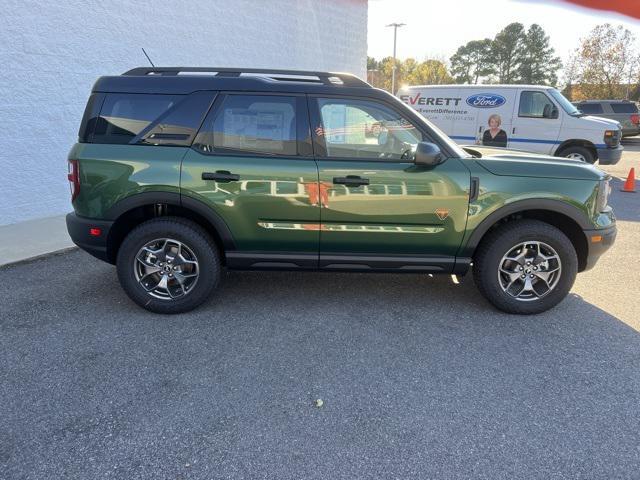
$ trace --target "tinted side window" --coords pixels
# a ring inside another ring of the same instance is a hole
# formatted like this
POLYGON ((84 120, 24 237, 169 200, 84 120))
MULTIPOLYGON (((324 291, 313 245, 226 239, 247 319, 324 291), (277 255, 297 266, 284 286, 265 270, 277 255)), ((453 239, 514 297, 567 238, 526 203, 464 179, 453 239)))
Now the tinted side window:
POLYGON ((631 103, 611 103, 610 105, 614 113, 628 113, 632 114, 634 113, 638 113, 638 109, 635 104, 631 103))
POLYGON ((583 113, 588 114, 599 114, 603 113, 603 109, 601 104, 593 103, 587 103, 583 104, 579 104, 577 108, 583 113))
POLYGON ((139 134, 136 143, 156 145, 167 145, 186 146, 190 145, 197 131, 215 96, 215 92, 207 91, 200 91, 187 95, 158 118, 139 134))
POLYGON ((398 113, 383 104, 367 100, 345 99, 318 99, 318 105, 322 127, 315 132, 317 136, 324 139, 327 157, 348 158, 378 158, 399 160, 403 159, 411 160, 416 144, 424 139, 422 133, 398 113))
POLYGON ((259 154, 297 156, 296 109, 296 97, 275 96, 267 95, 228 95, 217 109, 213 118, 208 118, 196 138, 194 146, 204 152, 251 152, 259 154))
POLYGON ((107 94, 96 124, 92 143, 125 144, 129 143, 148 126, 161 115, 177 103, 181 96, 175 95, 119 94, 107 94))
POLYGON ((92 93, 90 96, 86 106, 81 124, 79 129, 78 140, 81 143, 90 143, 91 141, 104 99, 105 93, 92 93))
POLYGON ((525 91, 520 94, 519 113, 519 117, 527 117, 544 118, 545 107, 548 109, 553 109, 554 105, 544 93, 532 91, 525 91))

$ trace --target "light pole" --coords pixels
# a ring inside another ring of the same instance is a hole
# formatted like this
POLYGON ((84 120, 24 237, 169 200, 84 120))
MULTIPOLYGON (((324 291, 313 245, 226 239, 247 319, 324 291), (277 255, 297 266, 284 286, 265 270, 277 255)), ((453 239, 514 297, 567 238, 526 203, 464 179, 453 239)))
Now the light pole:
POLYGON ((405 25, 404 23, 392 23, 385 26, 394 28, 393 52, 393 56, 392 79, 392 84, 391 93, 395 95, 395 90, 396 64, 396 51, 397 29, 405 25))

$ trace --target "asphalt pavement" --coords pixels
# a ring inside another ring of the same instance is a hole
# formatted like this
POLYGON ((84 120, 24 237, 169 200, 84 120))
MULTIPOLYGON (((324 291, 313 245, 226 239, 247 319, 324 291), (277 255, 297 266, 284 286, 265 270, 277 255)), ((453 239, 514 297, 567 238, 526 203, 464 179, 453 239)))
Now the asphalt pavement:
MULTIPOLYGON (((469 275, 456 284, 449 276, 305 273, 225 273, 221 289, 204 308, 175 317, 153 315, 136 307, 119 288, 114 268, 77 251, 0 269, 0 479, 205 479, 240 478, 309 479, 373 478, 468 479, 636 479, 640 477, 640 315, 638 304, 640 261, 638 253, 640 194, 624 194, 615 189, 611 202, 620 214, 619 241, 594 270, 581 274, 570 296, 554 310, 528 318, 497 313, 477 292, 469 275)), ((620 179, 640 158, 639 149, 610 170, 620 179)))

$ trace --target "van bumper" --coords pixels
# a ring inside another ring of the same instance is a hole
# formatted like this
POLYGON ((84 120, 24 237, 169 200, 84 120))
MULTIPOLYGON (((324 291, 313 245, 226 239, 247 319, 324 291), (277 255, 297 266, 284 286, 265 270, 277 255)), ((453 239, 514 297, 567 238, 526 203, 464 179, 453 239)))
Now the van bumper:
POLYGON ((67 230, 73 242, 82 249, 97 258, 106 262, 113 263, 108 254, 107 241, 113 222, 101 220, 97 220, 81 217, 73 213, 69 213, 66 217, 67 230), (97 236, 95 229, 99 229, 100 233, 97 236), (94 228, 94 234, 89 233, 94 228))
POLYGON ((614 243, 617 233, 617 228, 615 224, 604 229, 584 230, 584 234, 586 235, 588 252, 584 270, 589 270, 596 264, 601 255, 603 255, 614 243))
POLYGON ((621 158, 624 148, 620 145, 615 148, 598 148, 597 152, 599 163, 602 165, 613 165, 618 163, 621 158))

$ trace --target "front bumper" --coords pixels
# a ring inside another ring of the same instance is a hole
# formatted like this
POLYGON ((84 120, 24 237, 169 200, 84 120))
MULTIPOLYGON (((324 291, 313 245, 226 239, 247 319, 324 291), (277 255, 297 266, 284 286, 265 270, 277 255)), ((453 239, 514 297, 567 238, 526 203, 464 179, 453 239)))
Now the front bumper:
POLYGON ((113 222, 109 221, 89 219, 79 216, 74 213, 69 213, 66 217, 67 230, 73 242, 79 247, 99 259, 112 263, 114 262, 110 257, 108 249, 108 241, 109 235, 113 222), (90 232, 92 228, 101 230, 99 235, 92 235, 90 232))
POLYGON ((615 148, 598 148, 597 150, 598 160, 601 165, 613 165, 618 163, 621 158, 624 148, 620 145, 615 148))
POLYGON ((584 270, 589 270, 594 266, 602 254, 604 254, 614 243, 617 233, 616 225, 615 224, 604 229, 584 230, 587 241, 588 255, 587 253, 586 264, 584 270))

